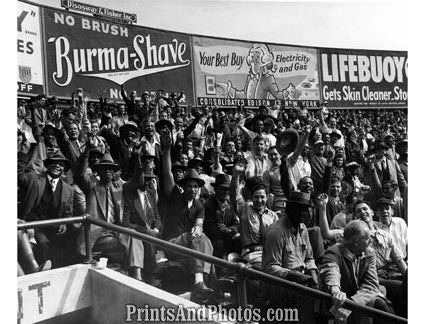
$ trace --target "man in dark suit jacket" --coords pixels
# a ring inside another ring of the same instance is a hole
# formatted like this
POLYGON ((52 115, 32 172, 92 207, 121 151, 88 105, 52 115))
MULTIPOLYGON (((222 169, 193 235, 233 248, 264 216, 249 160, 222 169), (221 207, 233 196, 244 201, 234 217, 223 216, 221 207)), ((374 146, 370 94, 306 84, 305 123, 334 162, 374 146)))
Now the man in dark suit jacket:
MULTIPOLYGON (((385 296, 382 294, 379 288, 379 282, 376 267, 376 259, 374 251, 369 245, 370 241, 370 232, 367 224, 360 220, 353 220, 344 228, 344 243, 335 245, 329 248, 325 253, 319 266, 323 287, 327 291, 332 295, 334 306, 338 308, 343 305, 344 301, 348 298, 357 303, 373 307, 388 312, 392 311, 385 296)), ((357 313, 350 316, 350 320, 354 323, 360 322, 360 314, 357 313)), ((379 318, 375 318, 373 323, 378 323, 379 318)))
POLYGON ((239 219, 229 200, 229 194, 230 180, 227 174, 218 174, 215 179, 215 183, 212 184, 215 190, 215 195, 211 196, 205 203, 205 220, 204 229, 205 233, 211 241, 214 251, 214 256, 221 258, 225 255, 234 252, 240 253, 241 248, 239 239, 237 235, 239 232, 239 219))
POLYGON ((396 160, 389 159, 385 156, 388 149, 388 146, 382 141, 377 141, 375 144, 375 148, 376 160, 369 160, 369 165, 371 172, 372 187, 374 190, 376 196, 379 196, 380 190, 381 192, 383 182, 387 180, 392 180, 396 182, 400 190, 396 192, 396 196, 400 197, 400 191, 402 194, 407 186, 407 182, 405 179, 398 163, 396 160))
MULTIPOLYGON (((69 217, 73 215, 73 202, 74 192, 71 186, 61 179, 62 174, 70 168, 70 161, 66 159, 60 152, 56 152, 51 156, 43 161, 47 170, 46 174, 38 175, 32 172, 26 173, 19 175, 18 184, 23 193, 24 198, 18 212, 18 218, 27 221, 45 220, 58 218, 69 217)), ((62 249, 72 250, 73 234, 73 226, 60 225, 59 228, 55 227, 48 227, 35 229, 35 238, 37 242, 36 251, 41 262, 52 259, 54 266, 62 266, 71 261, 69 254, 66 256, 62 249), (66 259, 61 256, 65 255, 66 259)))
POLYGON ((34 137, 38 140, 41 138, 42 133, 42 129, 48 119, 48 114, 46 104, 46 96, 43 94, 37 96, 34 103, 30 106, 31 114, 31 124, 33 132, 34 137))
MULTIPOLYGON (((127 226, 139 232, 153 236, 158 238, 161 227, 161 223, 157 206, 157 186, 158 182, 156 177, 152 172, 147 173, 138 167, 132 180, 123 186, 124 206, 124 219, 130 220, 127 226)), ((132 238, 129 265, 130 274, 134 279, 142 280, 142 275, 141 271, 143 268, 143 278, 149 283, 153 283, 154 279, 153 275, 155 268, 155 250, 152 245, 132 238)), ((146 155, 142 158, 154 158, 154 156, 146 155)))
POLYGON ((119 128, 119 137, 111 130, 113 129, 103 128, 99 131, 98 135, 104 137, 107 143, 110 147, 110 151, 113 159, 121 166, 121 177, 123 180, 127 180, 131 177, 135 167, 136 163, 135 154, 132 153, 136 151, 135 144, 140 134, 140 130, 134 121, 130 121, 119 128))

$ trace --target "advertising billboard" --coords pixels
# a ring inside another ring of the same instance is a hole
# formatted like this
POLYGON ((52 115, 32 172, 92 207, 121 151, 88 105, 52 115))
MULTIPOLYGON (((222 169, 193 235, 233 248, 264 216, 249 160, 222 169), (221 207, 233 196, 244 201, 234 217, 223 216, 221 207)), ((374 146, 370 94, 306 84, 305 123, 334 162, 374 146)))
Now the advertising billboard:
POLYGON ((407 52, 380 51, 360 50, 328 49, 319 49, 320 61, 322 95, 324 100, 329 107, 376 108, 407 107, 408 91, 407 87, 408 75, 408 63, 407 52))
POLYGON ((44 92, 43 67, 43 63, 40 21, 40 11, 39 7, 29 4, 21 2, 17 2, 17 60, 18 64, 17 79, 18 94, 24 95, 29 94, 39 94, 44 92))
POLYGON ((197 104, 207 104, 219 106, 234 106, 242 104, 249 107, 257 107, 261 105, 273 105, 317 107, 320 93, 318 79, 317 53, 316 49, 259 43, 242 42, 200 37, 193 37, 194 76, 197 100, 197 104))
POLYGON ((86 96, 93 99, 101 97, 120 100, 120 85, 124 84, 127 91, 136 90, 138 96, 145 91, 153 93, 160 89, 166 92, 179 92, 182 88, 185 93, 184 102, 193 103, 192 65, 189 36, 180 34, 115 23, 64 11, 43 8, 46 48, 47 90, 49 95, 69 97, 76 88, 82 87, 86 96))

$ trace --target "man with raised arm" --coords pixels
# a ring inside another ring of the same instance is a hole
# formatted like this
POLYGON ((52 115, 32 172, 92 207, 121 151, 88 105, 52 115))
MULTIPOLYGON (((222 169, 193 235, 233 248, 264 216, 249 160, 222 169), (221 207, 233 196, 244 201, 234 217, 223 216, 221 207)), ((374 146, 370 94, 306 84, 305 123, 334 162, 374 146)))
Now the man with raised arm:
MULTIPOLYGON (((172 143, 171 131, 167 128, 164 128, 161 134, 161 142, 163 154, 162 163, 164 189, 167 203, 163 225, 162 237, 172 243, 186 247, 209 255, 213 255, 213 248, 211 243, 207 236, 203 233, 204 213, 204 207, 198 198, 199 188, 204 185, 204 181, 200 179, 198 173, 193 169, 189 169, 177 185, 173 177, 170 151, 172 143)), ((190 272, 194 274, 195 278, 193 293, 196 296, 202 298, 212 293, 212 290, 205 285, 204 280, 204 274, 209 274, 212 266, 202 260, 191 258, 190 272)), ((181 255, 177 255, 167 250, 166 254, 168 259, 181 259, 181 255)))

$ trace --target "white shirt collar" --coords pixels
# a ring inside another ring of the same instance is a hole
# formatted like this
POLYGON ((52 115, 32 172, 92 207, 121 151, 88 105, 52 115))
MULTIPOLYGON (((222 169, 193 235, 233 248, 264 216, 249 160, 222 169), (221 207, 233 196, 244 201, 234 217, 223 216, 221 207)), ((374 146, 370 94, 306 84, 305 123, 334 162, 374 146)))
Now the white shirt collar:
POLYGON ((59 179, 60 178, 53 178, 49 175, 47 175, 47 180, 48 178, 49 185, 51 185, 53 193, 54 192, 55 192, 59 179))

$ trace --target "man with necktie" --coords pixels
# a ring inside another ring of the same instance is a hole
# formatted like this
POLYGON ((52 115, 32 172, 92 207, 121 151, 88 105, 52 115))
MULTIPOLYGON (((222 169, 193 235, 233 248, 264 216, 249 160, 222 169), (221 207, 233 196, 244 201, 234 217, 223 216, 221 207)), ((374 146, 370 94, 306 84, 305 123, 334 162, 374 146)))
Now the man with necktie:
POLYGON ((376 141, 374 150, 375 156, 371 156, 368 161, 371 175, 372 187, 374 191, 375 197, 379 197, 384 181, 392 180, 396 182, 400 190, 397 190, 396 195, 398 197, 400 197, 400 193, 403 193, 407 186, 407 182, 404 177, 399 165, 397 161, 389 159, 385 156, 389 147, 382 141, 376 141))
MULTIPOLYGON (((89 215, 107 222, 121 226, 125 226, 129 222, 124 220, 123 209, 123 182, 120 180, 114 180, 115 173, 120 169, 119 165, 115 163, 110 154, 106 153, 102 157, 98 162, 93 165, 93 170, 98 173, 99 178, 87 177, 81 179, 84 188, 89 188, 87 196, 86 211, 89 215)), ((92 225, 90 231, 90 241, 93 252, 97 252, 120 264, 122 268, 127 269, 127 262, 126 253, 128 246, 128 237, 101 227, 92 225)), ((82 229, 78 239, 79 250, 80 254, 85 255, 84 233, 82 229)), ((84 167, 88 167, 85 163, 84 167)))
MULTIPOLYGON (((128 226, 136 231, 156 237, 158 237, 161 228, 161 224, 157 204, 157 192, 158 180, 152 171, 143 166, 137 168, 131 181, 126 183, 123 188, 124 204, 124 219, 129 221, 128 226)), ((130 239, 129 245, 130 247, 129 272, 132 277, 139 280, 144 280, 151 284, 154 282, 155 257, 155 250, 154 246, 146 242, 134 239, 130 239)), ((146 154, 140 158, 144 161, 155 158, 155 156, 146 154)))
MULTIPOLYGON (((47 170, 45 174, 37 174, 33 172, 24 173, 19 175, 18 182, 19 189, 22 190, 24 199, 18 211, 18 218, 25 221, 31 221, 46 220, 73 216, 73 204, 74 192, 72 187, 60 177, 70 168, 71 162, 63 156, 61 152, 57 152, 44 160, 44 165, 47 170)), ((51 258, 54 267, 62 266, 73 263, 70 254, 74 246, 72 245, 73 239, 73 226, 61 225, 58 227, 53 227, 39 228, 35 229, 35 239, 37 243, 35 250, 39 262, 43 262, 51 258), (70 250, 70 253, 64 253, 64 250, 70 250), (62 258, 67 254, 67 259, 62 258)))

